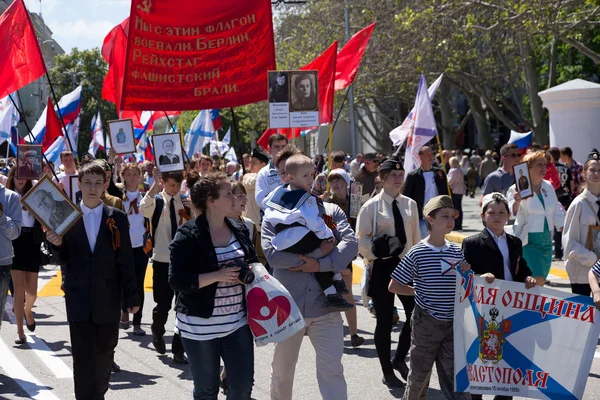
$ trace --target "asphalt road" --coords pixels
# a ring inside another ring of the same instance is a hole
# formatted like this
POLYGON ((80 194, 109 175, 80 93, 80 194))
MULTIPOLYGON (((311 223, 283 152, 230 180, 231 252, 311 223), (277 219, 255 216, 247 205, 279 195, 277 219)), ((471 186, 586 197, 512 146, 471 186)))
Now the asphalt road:
MULTIPOLYGON (((0 398, 13 400, 27 398, 48 400, 73 399, 72 364, 68 326, 66 320, 64 300, 60 295, 38 297, 34 312, 37 323, 35 334, 28 333, 28 344, 21 346, 15 346, 16 332, 10 301, 7 306, 0 332, 0 398)), ((124 400, 181 399, 191 398, 192 384, 189 367, 176 365, 168 354, 163 356, 155 352, 151 343, 151 336, 135 337, 130 330, 121 330, 115 358, 123 370, 112 375, 107 399, 124 400)), ((367 399, 371 400, 401 398, 403 390, 390 391, 381 382, 381 374, 373 340, 375 320, 360 303, 358 284, 353 286, 358 304, 359 333, 367 339, 364 345, 356 349, 349 347, 349 335, 345 339, 346 346, 343 361, 350 399, 367 399)), ((302 346, 297 368, 294 389, 294 399, 319 399, 320 395, 317 384, 314 352, 309 340, 305 340, 302 346)), ((259 400, 269 399, 270 366, 274 346, 268 345, 255 350, 255 382, 253 397, 259 400)), ((600 352, 596 349, 596 355, 589 375, 584 399, 600 399, 600 352)), ((465 199, 465 208, 472 217, 464 224, 467 233, 481 229, 475 200, 465 199)), ((555 262, 550 280, 553 288, 569 291, 568 282, 564 278, 564 269, 561 262, 555 262)), ((144 310, 143 327, 149 332, 153 302, 151 293, 147 293, 144 310)), ((434 370, 429 393, 429 399, 442 399, 436 374, 434 370)), ((40 286, 47 285, 57 271, 51 269, 40 273, 40 286)), ((166 339, 169 347, 175 316, 171 314, 166 339)), ((403 322, 394 327, 392 338, 395 344, 403 322)), ((405 320, 398 300, 401 321, 405 320)))

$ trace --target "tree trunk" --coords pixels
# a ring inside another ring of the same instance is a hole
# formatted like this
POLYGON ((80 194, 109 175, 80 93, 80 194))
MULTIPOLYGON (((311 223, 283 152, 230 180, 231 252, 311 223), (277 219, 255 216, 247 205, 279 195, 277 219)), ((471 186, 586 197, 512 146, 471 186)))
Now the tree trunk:
POLYGON ((478 95, 469 94, 468 97, 477 131, 478 144, 478 148, 483 149, 493 149, 493 143, 490 131, 490 127, 487 116, 484 103, 478 95))
POLYGON ((522 44, 522 55, 524 62, 524 67, 525 85, 530 98, 532 121, 534 125, 533 131, 534 141, 544 145, 548 144, 549 137, 547 128, 544 122, 544 112, 541 98, 538 95, 540 90, 537 75, 537 71, 534 57, 528 44, 522 44))
POLYGON ((551 42, 550 53, 549 67, 548 80, 548 89, 556 86, 557 82, 557 67, 556 63, 557 53, 557 39, 554 35, 551 42))
POLYGON ((456 137, 457 133, 453 129, 455 121, 455 116, 450 99, 451 93, 450 82, 446 80, 442 80, 441 84, 438 90, 439 91, 438 100, 441 113, 442 140, 444 149, 456 149, 456 137))

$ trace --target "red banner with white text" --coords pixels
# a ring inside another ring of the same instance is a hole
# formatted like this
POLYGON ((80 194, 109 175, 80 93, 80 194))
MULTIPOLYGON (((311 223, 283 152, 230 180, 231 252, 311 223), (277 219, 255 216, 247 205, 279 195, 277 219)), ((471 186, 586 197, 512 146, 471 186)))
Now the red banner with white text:
POLYGON ((226 108, 266 100, 265 80, 266 72, 276 68, 271 6, 271 0, 205 0, 197 2, 186 0, 132 0, 122 101, 122 110, 161 110, 165 109, 188 110, 226 108))

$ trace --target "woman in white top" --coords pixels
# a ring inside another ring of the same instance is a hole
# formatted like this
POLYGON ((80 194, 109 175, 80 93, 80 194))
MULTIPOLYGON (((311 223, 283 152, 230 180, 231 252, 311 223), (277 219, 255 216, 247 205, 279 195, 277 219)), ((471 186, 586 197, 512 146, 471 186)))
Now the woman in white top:
POLYGON ((562 240, 565 246, 564 250, 565 266, 570 280, 573 293, 590 297, 591 291, 588 279, 590 269, 598 259, 598 254, 589 249, 589 235, 590 227, 600 225, 599 211, 600 185, 600 154, 597 149, 592 149, 583 168, 583 177, 585 181, 584 189, 573 201, 567 210, 562 240))
POLYGON ((257 261, 256 254, 250 241, 246 225, 229 217, 233 212, 235 199, 229 179, 224 173, 210 173, 201 177, 191 190, 191 198, 194 206, 201 211, 200 216, 183 224, 179 229, 170 245, 169 284, 177 293, 175 330, 181 337, 185 351, 188 357, 194 383, 193 396, 199 399, 216 399, 218 394, 220 361, 222 357, 227 370, 229 391, 228 398, 250 400, 252 391, 254 371, 253 339, 248 324, 246 303, 244 299, 244 287, 240 279, 250 271, 229 265, 234 261, 249 264, 257 261))
MULTIPOLYGON (((526 154, 522 161, 527 162, 529 171, 533 196, 526 199, 522 199, 514 184, 508 189, 507 197, 512 215, 516 217, 514 232, 523 241, 523 256, 526 260, 533 276, 542 276, 546 279, 550 271, 552 260, 552 233, 555 227, 558 231, 562 231, 564 222, 564 209, 558 200, 554 189, 550 183, 543 179, 547 168, 547 160, 544 151, 537 151, 526 154)), ((538 282, 540 286, 545 282, 538 282)))
MULTIPOLYGON (((26 319, 26 324, 29 331, 34 332, 36 325, 32 310, 32 308, 37 297, 37 284, 39 271, 41 263, 41 245, 43 238, 42 228, 30 212, 23 207, 22 214, 22 226, 20 236, 13 241, 14 255, 11 273, 14 287, 14 312, 16 320, 18 339, 14 342, 20 345, 27 342, 23 327, 23 320, 26 319)), ((17 167, 13 165, 8 174, 6 188, 15 191, 21 198, 31 189, 33 184, 31 180, 23 180, 17 179, 16 174, 17 167)))
POLYGON ((463 197, 466 193, 465 176, 460 166, 458 158, 454 156, 449 159, 449 163, 450 169, 447 176, 448 181, 452 194, 452 198, 455 209, 459 211, 459 215, 455 222, 455 230, 462 230, 463 213, 462 208, 462 201, 463 197))
POLYGON ((390 387, 402 387, 402 383, 395 375, 393 369, 398 370, 405 381, 409 372, 405 359, 410 347, 410 337, 411 333, 410 320, 414 306, 414 296, 399 296, 407 318, 398 341, 398 345, 392 362, 390 358, 392 320, 395 296, 388 289, 392 273, 405 253, 421 239, 416 201, 401 195, 401 189, 404 182, 404 170, 402 164, 395 156, 381 163, 379 175, 383 185, 382 191, 365 203, 358 214, 357 233, 359 251, 365 260, 365 264, 372 264, 372 273, 369 284, 369 296, 373 298, 377 322, 374 339, 383 374, 383 383, 390 387))

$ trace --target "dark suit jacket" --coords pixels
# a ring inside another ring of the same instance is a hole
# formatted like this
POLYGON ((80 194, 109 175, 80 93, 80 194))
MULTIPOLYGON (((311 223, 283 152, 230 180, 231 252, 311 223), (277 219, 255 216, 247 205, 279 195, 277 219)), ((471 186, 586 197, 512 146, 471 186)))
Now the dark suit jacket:
MULTIPOLYGON (((414 200, 417 204, 420 219, 423 219, 423 212, 425 193, 425 181, 423 175, 423 170, 421 167, 409 173, 406 178, 402 194, 414 200)), ((433 166, 432 170, 434 173, 435 183, 437 187, 438 195, 451 195, 448 191, 448 187, 446 175, 442 169, 433 166)))
POLYGON ((22 165, 18 167, 17 176, 22 179, 35 179, 39 178, 39 173, 34 169, 36 168, 31 168, 30 169, 28 165, 22 165))
POLYGON ((129 224, 126 214, 119 210, 103 205, 102 218, 94 251, 91 251, 86 232, 83 218, 80 218, 64 236, 59 255, 60 259, 61 269, 64 275, 64 288, 68 321, 72 322, 92 320, 95 324, 114 323, 119 322, 121 310, 121 297, 123 292, 125 307, 140 306, 141 300, 140 293, 136 284, 133 255, 129 233, 129 224), (114 219, 115 225, 120 234, 120 247, 114 251, 111 232, 106 223, 108 218, 114 219))
MULTIPOLYGON (((470 265, 475 274, 492 273, 497 279, 504 279, 504 270, 503 257, 494 239, 490 234, 486 228, 481 233, 465 238, 462 244, 462 249, 466 260, 470 265)), ((520 282, 524 282, 527 276, 531 276, 531 272, 524 257, 522 255, 522 243, 520 239, 512 235, 506 234, 509 253, 511 273, 514 281, 520 282)))
POLYGON ((180 161, 179 157, 175 155, 173 158, 172 163, 171 160, 165 155, 161 155, 159 158, 159 163, 162 165, 174 164, 178 164, 180 161))

